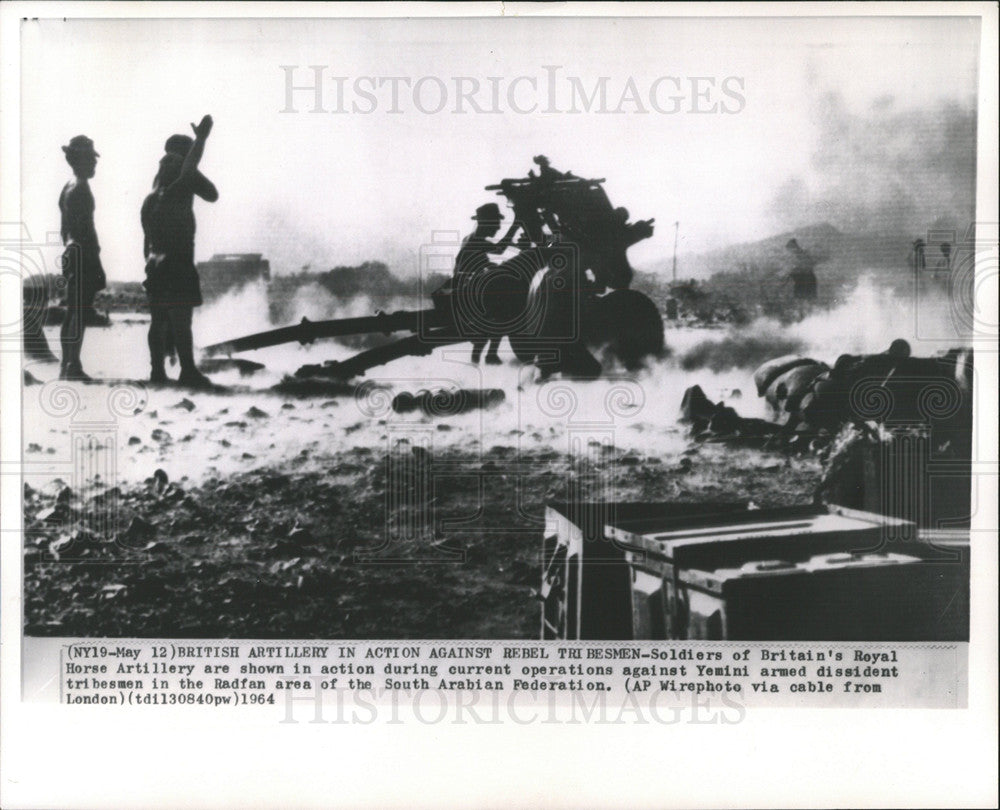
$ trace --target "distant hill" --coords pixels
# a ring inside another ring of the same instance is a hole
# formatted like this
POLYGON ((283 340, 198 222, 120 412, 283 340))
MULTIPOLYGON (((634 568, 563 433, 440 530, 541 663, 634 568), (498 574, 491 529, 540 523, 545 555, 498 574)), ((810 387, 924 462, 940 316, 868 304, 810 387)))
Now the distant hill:
MULTIPOLYGON (((906 278, 910 271, 909 259, 914 237, 909 234, 890 235, 869 233, 848 234, 825 222, 770 236, 757 241, 734 244, 702 254, 685 254, 678 257, 678 278, 704 280, 718 273, 732 273, 754 267, 761 271, 783 268, 788 259, 785 246, 792 237, 819 262, 816 273, 834 283, 854 283, 861 274, 875 271, 886 275, 887 279, 906 278)), ((652 275, 664 282, 671 280, 671 261, 665 260, 643 268, 643 275, 652 275)), ((938 244, 928 244, 926 256, 929 264, 938 261, 941 256, 938 244)), ((943 228, 942 235, 949 233, 943 228)))
MULTIPOLYGON (((817 261, 815 269, 818 282, 818 306, 831 306, 841 302, 862 276, 872 277, 875 282, 893 287, 908 285, 912 277, 911 261, 912 241, 909 235, 847 234, 826 222, 750 242, 736 244, 702 254, 678 257, 678 286, 673 286, 669 263, 661 263, 636 273, 633 286, 649 295, 662 306, 668 297, 679 298, 689 311, 699 311, 702 316, 729 317, 752 317, 756 314, 780 316, 789 308, 790 290, 787 277, 792 263, 786 244, 792 238, 817 261)), ((939 243, 932 243, 926 249, 927 266, 932 268, 943 259, 939 243)), ((952 238, 944 230, 940 241, 952 238)))

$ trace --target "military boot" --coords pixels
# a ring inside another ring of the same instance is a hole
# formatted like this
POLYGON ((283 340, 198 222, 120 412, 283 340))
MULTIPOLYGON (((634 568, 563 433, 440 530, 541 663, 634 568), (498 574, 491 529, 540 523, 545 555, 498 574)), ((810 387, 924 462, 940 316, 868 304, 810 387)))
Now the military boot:
POLYGON ((69 381, 89 382, 93 379, 83 371, 82 366, 78 363, 69 363, 61 368, 59 379, 69 381))

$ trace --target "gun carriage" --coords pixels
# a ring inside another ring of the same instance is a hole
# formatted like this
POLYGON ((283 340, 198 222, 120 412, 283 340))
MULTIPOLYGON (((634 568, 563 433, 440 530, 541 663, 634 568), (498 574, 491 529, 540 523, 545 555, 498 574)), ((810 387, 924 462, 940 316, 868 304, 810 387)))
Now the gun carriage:
POLYGON ((629 223, 627 209, 613 207, 603 187, 604 179, 586 179, 552 169, 544 156, 534 158, 540 171, 485 187, 506 199, 521 232, 514 257, 464 278, 457 277, 432 294, 433 308, 315 322, 304 319, 299 324, 231 340, 206 348, 209 355, 252 350, 295 341, 306 344, 318 339, 369 333, 412 333, 394 342, 363 351, 345 360, 304 366, 295 373, 300 377, 354 378, 373 368, 403 357, 427 355, 437 347, 485 338, 507 337, 518 360, 537 365, 545 374, 558 373, 591 379, 602 374, 602 364, 595 355, 614 358, 630 370, 640 367, 646 358, 663 352, 663 323, 657 307, 647 296, 629 288, 633 276, 626 249, 653 234, 653 219, 629 223))

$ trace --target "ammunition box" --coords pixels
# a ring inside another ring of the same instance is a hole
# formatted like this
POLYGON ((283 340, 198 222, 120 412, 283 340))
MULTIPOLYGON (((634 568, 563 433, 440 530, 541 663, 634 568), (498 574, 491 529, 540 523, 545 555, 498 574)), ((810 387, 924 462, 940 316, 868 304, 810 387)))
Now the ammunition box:
MULTIPOLYGON (((909 554, 919 562, 926 546, 914 541, 913 525, 895 518, 836 508, 805 506, 693 517, 623 520, 606 528, 608 534, 626 548, 626 559, 632 571, 633 632, 636 638, 743 638, 820 640, 858 631, 839 629, 835 622, 797 618, 812 597, 814 583, 824 578, 822 570, 877 568, 879 573, 865 575, 873 580, 894 574, 882 574, 888 558, 879 556, 892 541, 895 556, 909 554), (743 597, 729 605, 728 596, 745 593, 760 594, 759 598, 743 597), (726 611, 718 609, 720 599, 727 605, 726 611), (803 579, 806 573, 816 574, 812 579, 803 579), (909 538, 905 545, 898 542, 901 537, 909 538), (840 564, 831 562, 846 555, 840 564)), ((958 569, 941 561, 935 572, 923 564, 918 575, 931 581, 958 569)), ((933 631, 915 620, 909 633, 949 632, 939 624, 933 631)), ((840 580, 848 592, 852 578, 840 580)), ((962 578, 960 573, 950 578, 952 586, 962 578)), ((850 606, 852 597, 844 595, 844 603, 850 606)))
POLYGON ((626 503, 571 501, 551 501, 546 506, 542 554, 543 577, 538 597, 541 602, 541 635, 543 639, 627 640, 648 637, 646 633, 663 633, 659 625, 635 635, 630 605, 639 591, 631 587, 632 571, 626 557, 627 549, 604 530, 608 524, 643 525, 647 522, 731 513, 746 512, 746 503, 691 504, 687 503, 626 503))

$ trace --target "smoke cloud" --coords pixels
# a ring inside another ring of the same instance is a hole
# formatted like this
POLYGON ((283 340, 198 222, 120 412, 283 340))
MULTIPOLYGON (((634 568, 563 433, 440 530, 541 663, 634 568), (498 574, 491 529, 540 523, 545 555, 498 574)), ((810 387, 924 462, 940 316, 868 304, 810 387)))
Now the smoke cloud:
MULTIPOLYGON (((832 364, 841 353, 865 354, 884 352, 893 340, 901 338, 909 342, 915 356, 930 356, 948 348, 971 345, 968 329, 955 315, 947 288, 932 279, 908 295, 887 288, 871 275, 863 275, 844 303, 831 309, 819 308, 801 321, 784 326, 771 318, 759 318, 747 326, 736 327, 721 336, 700 340, 679 353, 679 367, 687 372, 702 370, 716 373, 737 370, 751 373, 763 362, 787 354, 800 354, 832 364)), ((668 342, 674 337, 667 331, 668 342)))
POLYGON ((925 233, 930 228, 965 228, 974 220, 976 156, 976 110, 951 101, 922 109, 899 109, 893 96, 881 97, 863 115, 850 111, 839 92, 821 93, 814 113, 819 129, 818 140, 811 162, 811 177, 792 176, 779 188, 770 207, 779 227, 788 230, 818 222, 829 222, 841 230, 858 233, 925 233))

